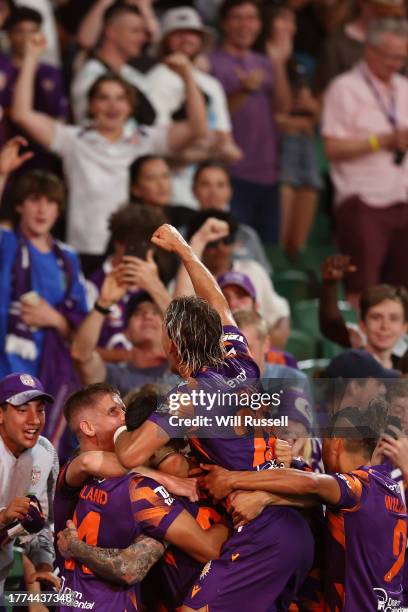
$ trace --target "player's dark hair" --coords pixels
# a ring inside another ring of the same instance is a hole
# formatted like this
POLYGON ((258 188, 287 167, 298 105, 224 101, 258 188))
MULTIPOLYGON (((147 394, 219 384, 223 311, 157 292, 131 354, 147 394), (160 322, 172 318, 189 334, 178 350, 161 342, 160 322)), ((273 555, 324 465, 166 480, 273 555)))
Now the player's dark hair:
POLYGON ((125 81, 118 75, 114 73, 109 72, 104 74, 97 78, 90 88, 87 97, 89 105, 99 93, 99 89, 104 83, 108 83, 112 82, 118 84, 123 90, 130 105, 132 109, 135 107, 136 101, 136 91, 130 84, 125 81))
POLYGON ((146 384, 141 387, 129 393, 125 398, 126 411, 125 416, 125 421, 128 431, 132 431, 140 427, 155 410, 157 409, 160 395, 164 395, 159 385, 153 384, 146 384))
POLYGON ((199 164, 194 174, 193 179, 193 186, 195 187, 202 173, 208 169, 217 169, 223 172, 227 178, 230 183, 231 177, 227 165, 222 162, 214 160, 208 160, 199 164))
POLYGON ((134 160, 130 167, 130 184, 133 185, 137 183, 139 179, 145 165, 152 161, 156 161, 158 160, 163 161, 168 166, 167 162, 161 155, 147 154, 139 157, 134 160))
POLYGON ((361 410, 356 407, 347 407, 334 414, 330 423, 330 437, 344 438, 348 447, 352 450, 362 450, 367 457, 370 459, 374 451, 385 427, 388 411, 388 406, 386 401, 380 398, 376 398, 369 403, 367 410, 361 410))
POLYGON ((172 300, 165 314, 164 325, 168 335, 176 347, 180 361, 181 367, 191 372, 196 372, 205 367, 216 367, 222 364, 225 355, 225 351, 222 341, 223 330, 220 316, 217 311, 210 306, 206 300, 196 296, 183 296, 172 300))
POLYGON ((141 13, 137 6, 128 3, 121 0, 114 2, 111 6, 107 8, 103 15, 103 28, 104 28, 118 17, 124 14, 132 14, 137 16, 143 18, 141 13))
POLYGON ((369 287, 363 291, 360 300, 360 317, 363 322, 368 314, 368 310, 373 307, 388 299, 389 300, 397 301, 402 305, 404 313, 404 322, 408 321, 408 291, 403 287, 397 287, 387 284, 382 284, 369 287))
POLYGON ((83 407, 95 404, 100 398, 106 395, 111 395, 115 394, 120 396, 119 390, 107 382, 101 382, 88 385, 73 393, 66 400, 63 411, 67 423, 70 424, 73 418, 83 407))
POLYGON ((224 0, 224 1, 220 8, 218 13, 220 22, 224 21, 228 16, 231 11, 232 10, 237 7, 246 4, 250 4, 256 7, 260 17, 261 15, 261 11, 260 4, 259 0, 224 0))
POLYGON ((37 169, 25 173, 17 178, 14 184, 11 194, 11 198, 13 205, 13 222, 17 224, 20 216, 15 207, 20 205, 29 197, 39 197, 44 196, 50 201, 57 202, 60 214, 64 210, 65 202, 65 188, 63 182, 52 173, 37 169))

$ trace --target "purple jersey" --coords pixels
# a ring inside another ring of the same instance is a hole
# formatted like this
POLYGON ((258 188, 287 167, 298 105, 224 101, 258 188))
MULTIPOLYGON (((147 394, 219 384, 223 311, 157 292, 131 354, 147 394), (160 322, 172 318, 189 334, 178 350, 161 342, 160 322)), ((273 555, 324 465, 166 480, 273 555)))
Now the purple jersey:
POLYGON ((244 434, 235 432, 235 422, 226 420, 222 421, 216 419, 230 419, 240 412, 241 406, 231 404, 220 398, 232 393, 252 392, 259 381, 259 369, 249 352, 246 339, 238 328, 231 326, 224 326, 223 343, 227 353, 221 366, 204 368, 192 375, 189 381, 181 384, 169 393, 165 402, 165 410, 153 413, 148 419, 166 431, 170 438, 182 437, 187 433, 193 454, 199 462, 212 462, 225 468, 237 470, 253 470, 273 458, 269 434, 259 429, 255 431, 250 429, 244 434), (201 418, 201 425, 192 431, 180 424, 179 420, 173 420, 167 409, 171 404, 171 398, 183 394, 193 395, 202 391, 216 399, 210 408, 211 400, 195 404, 195 416, 201 418))
MULTIPOLYGON (((195 560, 176 546, 170 545, 164 555, 153 567, 144 581, 143 586, 143 599, 146 603, 148 609, 172 612, 180 607, 193 583, 198 577, 202 570, 203 564, 195 560)), ((207 530, 213 525, 219 523, 225 512, 222 506, 213 506, 208 497, 203 497, 196 503, 192 502, 185 498, 178 499, 184 508, 192 515, 203 530, 207 530)))
POLYGON ((405 555, 407 528, 407 516, 399 485, 389 477, 387 466, 363 467, 350 473, 333 475, 340 487, 341 495, 339 502, 327 509, 326 518, 328 530, 328 540, 326 548, 326 558, 331 562, 326 564, 326 570, 324 595, 325 599, 325 610, 330 611, 356 612, 361 610, 398 609, 402 606, 402 575, 405 555))
MULTIPOLYGON (((73 520, 77 527, 79 538, 91 545, 106 548, 128 548, 141 533, 163 541, 168 528, 183 510, 182 504, 176 500, 160 485, 152 479, 129 474, 122 477, 107 479, 90 478, 80 491, 73 520)), ((68 594, 73 592, 78 602, 92 606, 87 608, 103 612, 133 612, 141 609, 140 585, 126 586, 116 585, 98 577, 88 568, 73 560, 67 560, 64 564, 61 577, 62 582, 61 593, 68 594)), ((61 606, 59 612, 68 612, 73 608, 61 606)))
MULTIPOLYGON (((233 534, 224 546, 220 558, 209 563, 194 583, 185 601, 186 605, 196 610, 208 604, 210 612, 232 612, 242 608, 242 601, 251 601, 251 607, 258 612, 271 612, 276 603, 286 610, 305 578, 313 559, 313 541, 308 524, 296 509, 282 507, 268 507, 255 519, 233 534)), ((209 411, 207 401, 195 406, 195 416, 210 417, 210 421, 191 433, 187 428, 172 426, 168 411, 158 411, 149 417, 172 438, 188 433, 192 451, 200 462, 213 462, 228 469, 239 470, 250 470, 263 468, 273 456, 273 448, 268 433, 258 429, 236 432, 234 423, 216 426, 215 416, 231 417, 241 410, 238 400, 236 405, 216 401, 209 411)), ((190 380, 168 394, 164 407, 171 407, 172 397, 185 393, 192 395, 194 391, 205 390, 208 394, 227 393, 232 391, 252 393, 259 381, 259 369, 250 355, 245 337, 237 327, 225 326, 223 340, 226 352, 224 363, 215 368, 205 368, 193 374, 190 380)))

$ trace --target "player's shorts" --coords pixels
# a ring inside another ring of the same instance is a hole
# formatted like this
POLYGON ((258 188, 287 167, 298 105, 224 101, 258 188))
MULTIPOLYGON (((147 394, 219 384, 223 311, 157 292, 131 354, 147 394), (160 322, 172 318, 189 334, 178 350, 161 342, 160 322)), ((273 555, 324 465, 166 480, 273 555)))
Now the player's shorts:
POLYGON ((314 545, 313 538, 307 522, 297 510, 282 507, 276 508, 271 507, 264 510, 261 515, 233 534, 224 546, 220 558, 210 562, 203 568, 200 576, 194 583, 184 603, 195 611, 207 605, 208 612, 234 612, 238 610, 252 612, 272 612, 288 609, 297 591, 302 584, 313 561, 314 545))

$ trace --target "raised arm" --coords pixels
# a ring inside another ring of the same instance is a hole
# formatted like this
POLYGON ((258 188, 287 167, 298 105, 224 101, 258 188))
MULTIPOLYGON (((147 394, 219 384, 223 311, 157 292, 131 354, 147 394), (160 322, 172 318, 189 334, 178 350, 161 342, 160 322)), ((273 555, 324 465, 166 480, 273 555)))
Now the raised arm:
POLYGON ((342 255, 335 255, 327 257, 322 266, 322 285, 319 303, 319 322, 321 332, 329 339, 345 347, 351 347, 350 334, 338 305, 337 288, 338 282, 342 281, 345 275, 349 272, 353 272, 356 268, 350 264, 350 257, 342 255))
POLYGON ((16 136, 5 143, 0 152, 0 198, 1 198, 5 185, 10 175, 27 161, 33 157, 33 152, 20 153, 20 147, 24 147, 28 145, 28 143, 26 139, 20 136, 16 136))
MULTIPOLYGON (((205 222, 192 237, 189 244, 196 256, 201 260, 204 251, 208 243, 219 240, 229 234, 229 225, 224 221, 213 218, 209 218, 205 222)), ((189 275, 183 263, 179 268, 176 279, 176 283, 174 293, 174 297, 194 294, 194 289, 189 275)))
POLYGON ((43 147, 50 148, 54 138, 55 128, 57 122, 51 117, 43 113, 35 111, 33 107, 34 101, 34 85, 35 77, 38 66, 39 59, 46 46, 46 42, 45 37, 41 34, 36 34, 27 39, 25 53, 17 81, 15 87, 11 112, 12 119, 43 147))
POLYGON ((264 491, 283 496, 312 496, 326 503, 337 504, 340 498, 340 488, 336 480, 331 475, 311 473, 289 468, 251 472, 229 471, 214 465, 203 466, 209 473, 201 479, 202 484, 215 499, 221 499, 236 490, 259 491, 264 491))
MULTIPOLYGON (((106 374, 106 366, 96 348, 106 316, 103 312, 93 309, 83 321, 73 339, 71 347, 71 355, 79 372, 81 379, 84 384, 89 384, 105 380, 106 374)), ((108 313, 110 307, 121 299, 127 291, 126 285, 122 284, 119 275, 119 271, 114 271, 107 275, 101 288, 97 304, 108 313)))
POLYGON ((185 89, 187 113, 187 120, 173 123, 169 129, 169 148, 174 152, 178 151, 195 140, 201 138, 206 137, 208 132, 207 123, 207 113, 203 96, 200 91, 195 81, 192 70, 192 66, 187 57, 180 53, 171 55, 166 58, 166 64, 178 74, 183 80, 185 85, 185 89))
POLYGON ((96 574, 112 583, 129 586, 142 581, 150 569, 164 553, 165 548, 160 542, 142 534, 136 539, 134 543, 125 549, 103 548, 89 545, 79 539, 77 531, 73 522, 68 520, 66 529, 58 533, 58 547, 61 555, 66 559, 73 558, 86 566, 96 574))
POLYGON ((167 251, 176 253, 181 259, 189 276, 196 295, 204 299, 219 313, 223 325, 236 325, 226 300, 213 276, 207 269, 177 230, 172 226, 165 224, 158 228, 153 235, 151 240, 154 244, 167 251))

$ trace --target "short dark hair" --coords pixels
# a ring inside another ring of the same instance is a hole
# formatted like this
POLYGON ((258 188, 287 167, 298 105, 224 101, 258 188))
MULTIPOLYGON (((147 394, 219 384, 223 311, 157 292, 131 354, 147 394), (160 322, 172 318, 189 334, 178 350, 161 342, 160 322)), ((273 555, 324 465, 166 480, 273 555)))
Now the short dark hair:
POLYGON ((217 209, 205 209, 207 210, 200 211, 194 216, 193 220, 189 226, 187 234, 188 240, 198 231, 209 218, 213 218, 221 220, 227 222, 229 227, 229 232, 231 236, 235 236, 238 230, 238 223, 231 213, 225 211, 221 211, 217 209))
POLYGON ((219 15, 219 21, 221 22, 226 19, 231 11, 232 10, 237 7, 246 4, 250 4, 254 6, 258 9, 259 16, 261 16, 261 9, 259 0, 224 0, 224 1, 220 8, 218 13, 219 15))
POLYGON ((115 394, 120 395, 119 390, 107 382, 101 382, 88 385, 71 394, 67 399, 64 406, 63 414, 69 426, 75 415, 86 406, 90 404, 93 405, 102 397, 108 394, 112 395, 115 394))
POLYGON ((387 284, 381 284, 369 287, 363 291, 360 300, 360 318, 364 321, 368 313, 368 310, 373 307, 388 299, 389 300, 397 301, 402 305, 404 313, 404 320, 408 322, 408 291, 403 287, 397 287, 387 284))
POLYGON ((103 15, 103 28, 115 19, 123 14, 130 13, 139 17, 143 18, 141 13, 137 6, 128 4, 128 3, 121 0, 114 2, 111 6, 107 8, 103 15))
POLYGON ((121 86, 125 94, 132 109, 135 107, 137 94, 135 89, 128 83, 118 75, 112 72, 107 72, 109 73, 104 74, 97 78, 90 88, 88 94, 88 103, 91 103, 96 96, 98 95, 98 91, 101 85, 105 83, 114 82, 121 86))
POLYGON ((11 199, 13 206, 13 222, 18 222, 20 214, 16 211, 16 207, 22 204, 29 196, 45 196, 51 201, 57 202, 60 213, 64 210, 65 202, 65 188, 63 183, 55 174, 37 169, 25 173, 17 178, 13 186, 11 194, 11 199))
POLYGON ((375 398, 369 404, 367 410, 361 410, 355 407, 347 407, 340 410, 332 416, 330 424, 330 436, 335 437, 344 438, 348 447, 360 448, 369 459, 370 459, 385 428, 388 411, 388 404, 383 398, 375 398), (348 426, 340 425, 340 420, 346 421, 348 426))
POLYGON ((176 347, 181 364, 193 372, 197 372, 205 366, 216 367, 224 361, 225 351, 222 340, 223 330, 220 316, 216 310, 212 308, 206 300, 196 296, 184 296, 173 299, 166 311, 164 318, 164 324, 167 334, 176 347))
POLYGON ((229 171, 227 165, 220 161, 212 160, 208 160, 199 164, 196 169, 193 178, 193 186, 197 186, 196 185, 201 175, 205 170, 210 169, 217 169, 221 170, 225 174, 229 181, 231 180, 231 176, 229 171))
POLYGON ((134 160, 130 167, 130 182, 133 186, 139 179, 144 166, 149 162, 158 160, 163 161, 167 166, 168 164, 167 162, 161 155, 147 154, 139 157, 134 160))
POLYGON ((43 18, 40 12, 36 10, 26 6, 20 6, 12 8, 11 12, 4 25, 4 29, 9 32, 17 25, 22 22, 32 22, 40 26, 41 26, 43 22, 43 18))
POLYGON ((157 408, 161 391, 159 385, 155 384, 146 384, 141 387, 129 393, 125 398, 126 409, 125 420, 128 431, 132 431, 140 427, 157 408))

